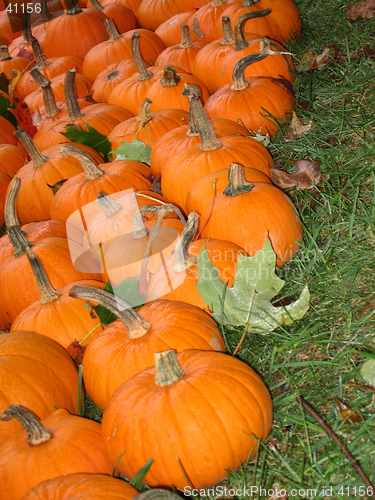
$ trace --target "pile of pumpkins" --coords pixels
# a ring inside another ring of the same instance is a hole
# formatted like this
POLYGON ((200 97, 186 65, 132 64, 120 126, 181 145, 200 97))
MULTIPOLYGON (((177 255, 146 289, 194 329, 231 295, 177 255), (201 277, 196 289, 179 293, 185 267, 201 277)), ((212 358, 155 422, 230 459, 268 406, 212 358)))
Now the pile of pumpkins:
POLYGON ((62 1, 42 0, 40 11, 19 12, 1 11, 1 73, 12 79, 10 95, 1 90, 1 98, 30 112, 34 125, 28 131, 17 128, 0 115, 0 212, 7 234, 0 239, 0 377, 0 500, 55 500, 83 498, 131 499, 139 492, 118 476, 133 479, 146 463, 150 465, 144 480, 149 487, 202 488, 213 486, 256 454, 260 442, 268 437, 272 423, 272 400, 263 380, 245 363, 225 353, 225 341, 197 289, 197 257, 203 246, 226 286, 233 286, 238 255, 255 255, 269 238, 280 266, 293 257, 302 239, 302 227, 289 196, 272 184, 273 159, 259 136, 273 136, 290 116, 295 102, 292 86, 295 74, 290 54, 280 44, 301 33, 301 20, 293 0, 114 0, 62 1), (107 157, 87 145, 71 142, 63 133, 68 125, 80 131, 93 129, 110 140, 112 151, 137 139, 152 147, 150 163, 107 157), (181 277, 179 287, 166 287, 165 263, 153 258, 151 245, 163 229, 174 231, 181 240, 181 254, 171 244, 164 255, 172 275, 181 277), (138 284, 146 303, 136 310, 104 289, 109 277, 113 286, 140 277, 138 284), (128 190, 134 192, 142 228, 140 237, 131 239, 135 219, 123 205, 121 196, 128 190), (86 393, 104 413, 101 423, 82 416, 84 398, 81 375, 86 393), (96 207, 83 229, 70 222, 89 207, 96 207), (71 356, 74 343, 85 349, 79 374, 71 356), (99 318, 98 304, 119 318, 106 327, 99 318), (81 248, 89 237, 92 244, 84 259, 71 260, 74 249, 81 248), (118 264, 125 254, 144 255, 122 269, 118 264), (110 255, 117 273, 105 267, 110 255))

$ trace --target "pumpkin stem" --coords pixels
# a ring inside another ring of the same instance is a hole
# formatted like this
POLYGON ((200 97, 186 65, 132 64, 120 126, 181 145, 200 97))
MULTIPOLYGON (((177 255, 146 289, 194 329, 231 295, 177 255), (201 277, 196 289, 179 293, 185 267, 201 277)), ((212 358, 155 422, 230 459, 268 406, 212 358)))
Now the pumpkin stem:
POLYGON ((75 87, 75 82, 76 70, 74 67, 73 69, 67 70, 64 82, 64 90, 68 115, 69 120, 74 120, 84 116, 80 110, 76 92, 75 87))
POLYGON ((9 421, 14 418, 20 422, 28 434, 27 441, 31 446, 37 446, 46 442, 52 437, 52 431, 46 428, 45 429, 36 415, 24 407, 17 405, 10 405, 0 416, 0 421, 9 421))
POLYGON ((38 41, 34 36, 31 43, 36 63, 36 64, 40 70, 50 65, 50 63, 47 59, 38 41))
POLYGON ((67 0, 68 9, 66 13, 66 15, 74 15, 78 14, 82 12, 82 10, 78 5, 78 0, 67 0))
POLYGON ((261 11, 255 12, 257 11, 251 11, 246 13, 239 17, 239 18, 235 24, 234 36, 235 38, 235 45, 234 50, 237 51, 241 50, 247 47, 250 44, 246 40, 244 34, 244 29, 246 22, 250 20, 250 19, 262 17, 269 15, 272 11, 268 8, 261 11))
POLYGON ((64 156, 72 156, 76 158, 80 161, 81 165, 84 170, 86 174, 86 180, 92 180, 101 176, 104 174, 104 171, 99 168, 98 164, 92 156, 88 153, 75 146, 67 144, 60 145, 59 152, 64 156))
POLYGON ((222 19, 222 24, 223 38, 221 42, 221 45, 230 45, 234 43, 235 43, 235 38, 232 31, 231 22, 229 16, 223 16, 222 19))
POLYGON ((98 0, 90 0, 91 7, 97 10, 103 10, 103 7, 98 0))
POLYGON ((205 38, 203 37, 205 36, 201 29, 199 25, 199 22, 197 18, 194 18, 193 23, 193 30, 194 34, 201 38, 205 38))
POLYGON ((194 46, 193 42, 191 40, 189 27, 186 25, 181 25, 182 36, 181 37, 181 42, 180 47, 183 48, 189 48, 194 46))
POLYGON ((249 65, 260 61, 271 55, 290 54, 289 52, 277 51, 271 50, 272 42, 268 38, 264 37, 260 39, 260 51, 256 53, 246 56, 237 62, 233 69, 232 76, 232 81, 231 90, 236 91, 242 90, 248 87, 250 84, 247 80, 244 75, 245 70, 249 65))
POLYGON ((99 191, 98 195, 95 201, 96 201, 103 210, 103 211, 107 218, 114 215, 121 210, 122 206, 122 205, 115 200, 109 195, 108 195, 103 191, 99 191))
POLYGON ((178 362, 177 358, 176 351, 172 350, 168 350, 160 353, 155 353, 155 366, 156 374, 154 379, 156 384, 161 387, 167 386, 173 384, 177 382, 184 376, 184 372, 178 362))
POLYGON ((57 115, 61 110, 57 107, 50 81, 48 81, 46 77, 36 68, 35 68, 30 71, 30 74, 37 84, 38 84, 42 91, 43 96, 43 100, 45 107, 45 115, 47 118, 51 118, 57 115))
POLYGON ((125 324, 127 331, 128 338, 134 339, 142 337, 148 332, 151 327, 150 323, 141 317, 125 300, 106 291, 90 287, 74 285, 68 294, 72 297, 95 302, 103 306, 119 318, 125 324))
POLYGON ((20 188, 21 184, 21 180, 18 176, 14 176, 12 184, 5 201, 4 215, 5 223, 7 229, 13 226, 20 226, 20 222, 17 216, 16 210, 16 206, 18 195, 20 188))
POLYGON ((9 52, 9 50, 7 45, 2 45, 0 51, 1 56, 0 60, 3 61, 7 60, 11 60, 12 58, 9 52))
POLYGON ((138 70, 139 75, 137 80, 141 81, 149 79, 155 74, 148 70, 144 60, 143 59, 140 52, 139 43, 140 36, 138 32, 134 32, 132 36, 131 43, 131 51, 133 60, 138 70))
POLYGON ((176 248, 174 252, 175 263, 174 270, 176 272, 180 272, 184 271, 189 268, 196 263, 196 257, 189 255, 189 245, 193 240, 196 234, 198 226, 199 216, 196 212, 191 212, 188 217, 187 223, 180 237, 179 245, 176 248))
POLYGON ((122 36, 117 29, 116 25, 112 19, 108 19, 104 21, 104 23, 105 27, 108 34, 109 38, 108 42, 113 42, 121 38, 122 36))
POLYGON ((22 28, 24 41, 22 42, 25 44, 31 44, 33 39, 33 36, 31 31, 30 18, 30 13, 26 11, 23 14, 23 23, 22 28))
POLYGON ((220 6, 225 3, 227 3, 227 0, 212 0, 212 7, 216 7, 220 6))
POLYGON ((53 16, 48 9, 47 0, 41 0, 41 19, 42 23, 45 23, 49 21, 53 16))
POLYGON ((33 162, 33 168, 37 168, 44 164, 48 160, 47 156, 43 155, 32 139, 26 131, 22 129, 17 129, 14 133, 25 149, 33 162))
POLYGON ((223 192, 226 196, 235 196, 249 192, 254 186, 252 183, 246 181, 244 174, 243 166, 235 163, 230 163, 228 171, 228 185, 223 192))
POLYGON ((189 108, 189 120, 191 116, 193 116, 193 120, 199 132, 201 140, 200 150, 204 151, 209 151, 219 149, 223 144, 218 140, 214 129, 203 108, 203 106, 200 100, 200 89, 194 85, 187 85, 186 83, 184 89, 181 93, 189 99, 190 110, 189 108))
POLYGON ((145 123, 149 121, 153 118, 152 114, 150 113, 150 109, 152 102, 149 98, 146 97, 141 103, 139 109, 137 120, 145 123))
POLYGON ((173 87, 178 85, 178 83, 181 79, 181 77, 177 75, 173 67, 171 66, 166 66, 164 70, 164 74, 160 81, 161 85, 164 87, 173 87))
POLYGON ((40 303, 45 304, 57 299, 61 294, 53 288, 51 283, 44 269, 40 260, 37 255, 33 253, 27 247, 26 253, 34 274, 37 284, 39 292, 41 296, 40 303))
MULTIPOLYGON (((189 102, 189 129, 187 133, 188 136, 199 136, 199 130, 195 120, 195 109, 194 104, 192 107, 192 101, 196 100, 200 101, 200 95, 201 97, 200 91, 198 87, 195 87, 195 89, 192 89, 188 96, 187 95, 189 102)), ((182 95, 186 95, 183 90, 182 95)))
POLYGON ((248 7, 253 5, 259 2, 261 0, 243 0, 242 7, 248 7))

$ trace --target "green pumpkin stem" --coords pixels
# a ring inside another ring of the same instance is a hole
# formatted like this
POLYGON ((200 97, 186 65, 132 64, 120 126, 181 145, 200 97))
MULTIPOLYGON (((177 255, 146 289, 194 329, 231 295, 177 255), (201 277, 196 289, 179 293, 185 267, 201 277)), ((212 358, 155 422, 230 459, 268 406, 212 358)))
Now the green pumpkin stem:
POLYGON ((106 291, 90 287, 74 285, 68 294, 72 297, 82 299, 94 302, 103 306, 119 318, 124 324, 127 330, 127 334, 130 339, 134 339, 142 337, 148 332, 151 327, 150 323, 141 317, 125 300, 106 291))
POLYGON ((108 42, 113 42, 121 38, 122 36, 119 32, 113 20, 112 19, 108 19, 104 21, 104 23, 105 27, 108 34, 109 38, 108 42))
POLYGON ((13 226, 20 226, 20 222, 17 216, 16 210, 16 206, 18 195, 20 188, 21 184, 21 180, 18 176, 14 176, 12 184, 5 201, 4 214, 5 224, 7 229, 13 226))
POLYGON ((17 405, 10 405, 0 416, 0 420, 5 422, 15 419, 21 423, 27 433, 27 442, 32 446, 38 446, 48 441, 52 436, 52 431, 46 428, 45 429, 36 415, 24 407, 17 405))
POLYGON ((36 67, 30 71, 30 74, 42 91, 43 96, 43 100, 45 107, 45 115, 47 118, 51 118, 57 115, 61 110, 57 107, 55 99, 51 85, 51 83, 36 67))
POLYGON ((233 69, 232 76, 232 81, 231 90, 235 91, 239 91, 244 89, 250 86, 250 84, 247 80, 244 75, 245 69, 251 64, 261 61, 267 57, 273 55, 290 54, 289 52, 277 51, 271 50, 272 42, 268 38, 264 37, 260 41, 260 51, 256 53, 246 56, 237 62, 233 69))
POLYGON ((73 69, 67 70, 64 81, 64 89, 66 104, 68 115, 69 120, 74 120, 84 116, 84 115, 80 110, 76 92, 75 87, 75 82, 76 70, 74 67, 73 69))
POLYGON ((251 11, 246 13, 239 17, 239 18, 235 24, 234 35, 235 41, 235 45, 234 50, 237 51, 241 50, 247 47, 249 44, 246 40, 244 34, 244 29, 245 25, 250 19, 262 17, 269 15, 273 11, 268 8, 261 11, 251 11))
POLYGON ((155 367, 156 373, 155 378, 155 382, 159 387, 163 387, 174 384, 180 380, 184 376, 184 372, 178 362, 176 352, 173 350, 169 350, 164 352, 159 353, 155 353, 155 367))
POLYGON ((48 157, 42 154, 40 150, 26 131, 22 129, 17 129, 14 133, 25 149, 30 157, 33 163, 33 168, 37 168, 44 164, 48 159, 48 157))
POLYGON ((222 24, 223 38, 220 44, 226 46, 235 43, 235 38, 233 34, 231 23, 229 16, 223 16, 222 19, 222 24))
POLYGON ((120 211, 122 207, 122 205, 115 200, 104 192, 100 191, 95 201, 102 209, 107 218, 114 215, 120 211))
POLYGON ((51 283, 48 277, 38 256, 32 252, 27 248, 26 253, 34 274, 37 284, 39 292, 41 296, 40 303, 45 304, 57 299, 61 294, 53 288, 51 283))
POLYGON ((235 163, 230 163, 228 171, 228 184, 227 188, 222 193, 227 196, 235 196, 249 192, 254 186, 252 183, 246 181, 244 174, 243 166, 235 163))
POLYGON ((78 159, 80 163, 86 174, 86 180, 92 180, 101 176, 104 174, 104 171, 99 168, 98 164, 95 160, 90 154, 75 146, 67 144, 62 144, 59 149, 60 153, 64 156, 72 156, 78 159))
POLYGON ((214 129, 203 108, 201 101, 196 97, 200 95, 200 91, 197 86, 185 84, 185 87, 181 94, 185 96, 189 99, 190 110, 189 108, 189 121, 193 116, 193 121, 199 133, 201 140, 200 150, 204 151, 209 151, 219 149, 223 144, 218 140, 214 129))
POLYGON ((194 46, 193 42, 191 40, 189 27, 186 25, 181 25, 181 41, 180 48, 189 48, 194 46))
POLYGON ((38 41, 34 36, 31 43, 36 63, 36 64, 40 70, 50 65, 50 63, 47 59, 38 41))
POLYGON ((138 32, 134 32, 132 36, 131 43, 131 51, 133 60, 137 68, 139 73, 138 80, 141 81, 149 79, 155 75, 152 72, 148 70, 144 60, 143 59, 140 52, 139 43, 140 36, 138 32))
POLYGON ((169 65, 165 67, 163 76, 160 81, 160 82, 163 87, 173 87, 178 85, 178 83, 181 79, 181 77, 177 75, 173 67, 169 65))

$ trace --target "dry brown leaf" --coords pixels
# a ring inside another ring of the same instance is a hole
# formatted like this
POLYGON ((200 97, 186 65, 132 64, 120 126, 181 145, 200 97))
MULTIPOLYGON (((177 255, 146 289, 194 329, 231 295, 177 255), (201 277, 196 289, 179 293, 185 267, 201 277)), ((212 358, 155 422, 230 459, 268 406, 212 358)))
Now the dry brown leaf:
POLYGON ((306 133, 311 129, 313 120, 311 119, 309 123, 305 125, 303 125, 301 120, 293 110, 292 119, 290 125, 283 139, 287 142, 293 141, 294 139, 298 137, 302 134, 306 133))
POLYGON ((361 416, 358 412, 353 410, 347 405, 338 398, 334 398, 334 400, 337 406, 337 408, 341 416, 341 420, 353 423, 359 423, 363 421, 362 417, 361 416))
POLYGON ((274 169, 271 170, 272 178, 273 183, 278 187, 284 190, 294 191, 297 189, 303 190, 310 189, 314 189, 314 186, 322 183, 329 177, 325 177, 321 174, 320 167, 320 162, 315 162, 303 160, 300 160, 295 163, 295 168, 293 173, 289 173, 282 170, 274 169))
POLYGON ((375 10, 375 0, 362 0, 362 1, 352 4, 343 8, 346 10, 346 19, 354 20, 360 17, 367 19, 374 17, 375 13, 374 8, 375 10))
POLYGON ((332 56, 331 51, 331 47, 326 47, 321 54, 316 55, 313 51, 311 51, 305 54, 298 68, 298 72, 306 72, 315 69, 320 68, 324 66, 333 60, 334 56, 332 56))

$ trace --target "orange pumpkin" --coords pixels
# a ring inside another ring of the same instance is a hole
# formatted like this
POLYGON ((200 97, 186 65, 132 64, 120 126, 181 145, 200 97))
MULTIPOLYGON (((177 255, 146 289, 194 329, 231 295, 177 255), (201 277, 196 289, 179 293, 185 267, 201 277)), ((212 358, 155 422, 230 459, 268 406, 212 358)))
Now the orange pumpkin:
POLYGON ((140 26, 155 31, 162 23, 166 21, 177 13, 175 2, 168 0, 143 0, 140 5, 137 12, 137 16, 140 26))
POLYGON ((13 124, 8 121, 7 119, 2 116, 0 116, 0 144, 7 144, 18 145, 18 141, 14 133, 16 129, 13 124))
POLYGON ((132 59, 125 59, 123 61, 111 64, 97 76, 92 86, 92 97, 97 102, 108 102, 112 90, 125 80, 137 72, 137 67, 132 59))
POLYGON ((8 46, 6 45, 1 45, 0 69, 0 73, 4 73, 10 80, 12 77, 11 70, 18 70, 22 73, 30 65, 30 60, 24 57, 11 57, 9 53, 8 46))
POLYGON ((9 144, 0 144, 0 171, 6 174, 11 177, 13 177, 21 167, 25 164, 26 160, 26 154, 25 150, 21 147, 15 145, 9 144))
POLYGON ((102 434, 106 449, 112 460, 116 460, 126 448, 117 464, 118 470, 128 478, 132 478, 149 457, 153 457, 153 464, 145 478, 147 485, 154 487, 175 487, 181 489, 188 486, 198 489, 214 485, 226 477, 230 469, 236 469, 256 454, 260 441, 267 439, 272 423, 272 402, 269 392, 259 376, 246 364, 231 356, 219 352, 190 350, 178 353, 168 351, 155 355, 155 367, 148 368, 122 385, 112 398, 104 413, 102 423, 102 434), (169 439, 165 439, 164 428, 168 428, 169 439))
POLYGON ((181 25, 186 25, 189 18, 193 15, 195 11, 191 10, 191 11, 180 13, 173 16, 168 19, 161 24, 155 31, 155 32, 163 41, 167 47, 180 43, 181 39, 181 25))
POLYGON ((114 21, 117 29, 120 33, 124 33, 137 27, 137 19, 133 11, 128 7, 119 3, 111 3, 107 5, 103 5, 97 0, 89 0, 86 5, 86 7, 92 7, 103 12, 108 18, 114 21))

